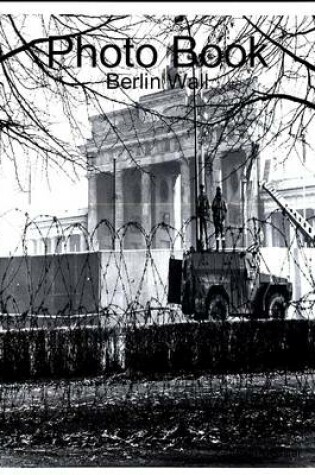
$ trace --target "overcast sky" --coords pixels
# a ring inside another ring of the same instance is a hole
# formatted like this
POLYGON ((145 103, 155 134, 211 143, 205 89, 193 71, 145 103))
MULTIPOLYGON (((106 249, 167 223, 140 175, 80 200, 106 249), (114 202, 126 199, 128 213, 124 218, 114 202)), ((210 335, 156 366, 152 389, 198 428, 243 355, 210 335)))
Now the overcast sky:
MULTIPOLYGON (((21 223, 23 222, 24 213, 28 212, 32 215, 42 214, 58 215, 68 210, 69 214, 79 209, 86 208, 88 204, 88 192, 86 172, 78 168, 76 177, 69 171, 71 178, 61 172, 51 169, 48 174, 36 160, 32 160, 31 175, 31 207, 29 203, 30 178, 28 170, 28 163, 29 157, 25 156, 17 158, 23 165, 24 172, 20 178, 20 187, 16 179, 16 171, 12 163, 6 160, 5 151, 2 151, 0 167, 0 211, 2 224, 0 228, 0 241, 4 250, 3 242, 8 240, 17 228, 16 236, 19 236, 21 223)), ((302 157, 297 154, 285 167, 278 166, 274 168, 273 178, 288 176, 304 177, 308 180, 314 179, 315 173, 315 162, 312 158, 310 149, 308 151, 306 167, 302 165, 302 157)), ((272 158, 276 162, 276 158, 281 156, 281 150, 270 149, 263 152, 262 161, 266 158, 272 158)), ((83 111, 77 111, 78 117, 82 115, 82 120, 85 124, 85 136, 89 136, 89 127, 88 118, 83 111)), ((145 91, 133 91, 133 98, 137 100, 137 96, 145 94, 145 91)), ((62 122, 58 127, 63 128, 62 122)), ((108 104, 110 110, 113 106, 108 104)))

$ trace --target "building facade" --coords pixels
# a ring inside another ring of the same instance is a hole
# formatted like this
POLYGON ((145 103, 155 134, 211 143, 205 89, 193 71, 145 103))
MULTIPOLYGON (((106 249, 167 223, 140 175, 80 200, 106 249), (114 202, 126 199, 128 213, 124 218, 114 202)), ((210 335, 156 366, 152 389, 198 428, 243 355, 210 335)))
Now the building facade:
POLYGON ((41 215, 31 220, 27 225, 25 231, 25 251, 30 255, 56 254, 77 253, 89 250, 89 239, 87 229, 87 210, 79 210, 75 213, 65 213, 56 217, 45 215, 41 215))
MULTIPOLYGON (((297 238, 301 246, 307 245, 305 244, 302 236, 297 230, 295 226, 291 224, 288 218, 267 193, 262 192, 261 195, 262 206, 264 210, 264 245, 267 247, 274 247, 289 248, 297 245, 297 238)), ((284 177, 272 180, 269 183, 276 189, 283 200, 287 203, 289 207, 295 210, 315 229, 315 187, 314 180, 299 176, 295 177, 284 177)))
MULTIPOLYGON (((213 114, 214 104, 231 92, 219 90, 207 91, 197 97, 178 87, 143 96, 137 105, 91 118, 92 136, 87 145, 89 168, 89 190, 88 223, 89 234, 94 236, 94 247, 98 249, 109 249, 115 247, 113 236, 119 229, 120 243, 126 249, 136 249, 145 247, 144 232, 150 237, 153 248, 185 248, 196 245, 196 221, 195 217, 196 183, 205 183, 206 192, 211 204, 217 186, 221 186, 223 194, 228 204, 227 225, 234 229, 246 228, 251 217, 258 215, 258 151, 246 132, 244 125, 222 133, 222 129, 208 127, 206 118, 213 114)), ((248 238, 245 231, 241 244, 246 245, 248 238)), ((213 231, 213 225, 209 222, 209 236, 213 231)), ((240 88, 232 93, 241 94, 240 88)))

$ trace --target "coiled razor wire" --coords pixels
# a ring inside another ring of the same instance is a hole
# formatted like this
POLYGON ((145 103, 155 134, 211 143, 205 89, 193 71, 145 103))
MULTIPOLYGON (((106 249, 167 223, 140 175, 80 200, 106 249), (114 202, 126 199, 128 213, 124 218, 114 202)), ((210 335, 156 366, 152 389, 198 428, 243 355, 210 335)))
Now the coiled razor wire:
MULTIPOLYGON (((1 416, 10 430, 17 426, 17 420, 26 421, 31 441, 36 431, 30 421, 47 424, 54 433, 59 416, 69 421, 69 414, 95 414, 106 413, 107 420, 94 420, 95 430, 106 430, 110 435, 117 421, 117 407, 127 430, 129 414, 138 435, 142 432, 146 443, 153 435, 153 427, 164 423, 162 433, 156 436, 156 442, 182 440, 184 430, 178 423, 193 418, 187 422, 191 432, 185 436, 193 443, 216 440, 223 445, 235 428, 249 428, 249 433, 259 438, 257 423, 266 437, 270 427, 253 416, 249 425, 246 414, 251 414, 257 402, 275 422, 272 428, 282 427, 284 419, 292 425, 285 432, 291 436, 311 425, 310 414, 315 381, 312 359, 315 355, 315 328, 313 324, 314 294, 314 271, 310 259, 313 249, 306 249, 298 235, 295 241, 286 238, 283 226, 274 226, 269 215, 266 220, 251 220, 246 227, 227 227, 226 238, 230 245, 223 269, 215 269, 218 279, 238 279, 232 257, 243 246, 245 230, 251 242, 246 251, 255 252, 260 263, 271 274, 273 269, 264 252, 264 237, 270 229, 283 238, 285 246, 277 268, 282 275, 289 265, 305 284, 306 291, 292 300, 290 320, 276 321, 269 326, 260 321, 254 324, 245 315, 231 316, 224 323, 194 319, 195 315, 184 314, 180 305, 167 303, 169 257, 181 258, 189 249, 185 240, 196 220, 191 217, 179 231, 165 223, 159 223, 148 234, 139 223, 131 222, 114 231, 110 222, 102 220, 90 235, 84 226, 77 224, 64 228, 57 218, 53 217, 44 234, 38 221, 27 218, 20 241, 10 255, 0 259, 0 293, 1 313, 0 346, 0 400, 1 416), (66 242, 79 230, 86 248, 82 252, 60 253, 60 246, 48 249, 47 238, 54 237, 57 242, 66 242), (36 237, 45 244, 42 256, 31 256, 29 241, 36 237), (133 250, 124 249, 130 232, 137 234, 141 249, 133 250), (170 246, 161 252, 154 247, 158 233, 163 233, 170 246), (97 244, 100 231, 108 237, 107 249, 98 250, 97 244), (181 415, 173 418, 179 409, 181 415)), ((209 246, 214 245, 214 234, 209 234, 209 246)), ((210 278, 211 273, 209 269, 204 276, 210 278)))

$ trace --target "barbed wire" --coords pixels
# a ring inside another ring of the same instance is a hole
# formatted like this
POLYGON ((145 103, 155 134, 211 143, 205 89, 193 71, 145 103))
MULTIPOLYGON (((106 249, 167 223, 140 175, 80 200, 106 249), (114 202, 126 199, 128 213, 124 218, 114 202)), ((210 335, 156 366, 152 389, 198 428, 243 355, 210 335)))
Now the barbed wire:
MULTIPOLYGON (((206 270, 202 278, 210 281, 215 271, 218 280, 242 285, 234 260, 241 254, 254 254, 259 262, 260 272, 292 283, 293 291, 288 317, 284 319, 253 318, 240 312, 239 302, 246 306, 253 297, 251 291, 242 302, 238 291, 230 306, 233 311, 225 321, 213 321, 207 317, 183 312, 181 305, 168 303, 169 258, 185 259, 194 253, 189 247, 188 237, 196 224, 195 218, 188 219, 179 230, 163 222, 155 226, 149 234, 139 223, 129 222, 115 232, 110 222, 102 219, 90 234, 86 226, 76 223, 65 228, 56 217, 45 217, 45 232, 40 217, 32 221, 28 215, 19 242, 8 256, 0 257, 0 416, 4 422, 1 436, 7 448, 19 447, 23 436, 26 445, 63 447, 67 444, 83 444, 83 433, 88 434, 84 447, 132 448, 134 443, 144 451, 153 443, 162 450, 178 450, 186 444, 194 448, 215 446, 221 451, 237 435, 233 448, 242 451, 241 444, 274 439, 294 443, 311 428, 314 385, 314 344, 315 340, 313 248, 306 248, 297 232, 286 235, 285 221, 275 224, 271 214, 264 220, 252 219, 243 227, 226 227, 227 251, 223 253, 209 249, 200 254, 216 263, 215 256, 222 255, 224 266, 206 270), (128 234, 136 232, 140 248, 128 249, 128 234), (71 236, 80 234, 82 246, 70 252, 71 236), (41 242, 42 254, 35 256, 31 244, 35 239, 41 242), (283 247, 265 247, 272 234, 283 247), (159 233, 165 234, 167 247, 157 249, 159 233), (250 244, 244 248, 244 232, 250 244), (73 426, 82 431, 74 437, 73 426), (100 231, 106 236, 106 242, 100 239, 100 231), (59 242, 67 243, 63 249, 59 242)), ((208 247, 215 246, 215 235, 209 231, 208 247)))

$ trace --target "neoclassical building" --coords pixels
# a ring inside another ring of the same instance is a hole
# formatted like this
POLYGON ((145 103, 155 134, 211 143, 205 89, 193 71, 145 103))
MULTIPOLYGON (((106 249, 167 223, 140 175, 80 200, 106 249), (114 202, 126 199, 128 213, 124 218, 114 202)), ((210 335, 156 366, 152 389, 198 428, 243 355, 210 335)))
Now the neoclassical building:
POLYGON ((25 239, 24 243, 25 247, 21 246, 20 252, 26 252, 30 255, 59 254, 86 252, 89 248, 89 237, 87 231, 87 209, 82 209, 74 213, 65 212, 57 217, 46 215, 37 216, 30 220, 25 229, 25 239))
MULTIPOLYGON (((124 249, 144 248, 144 240, 136 226, 130 225, 124 234, 122 226, 128 223, 139 223, 147 234, 161 222, 184 233, 184 249, 195 244, 195 223, 196 175, 205 186, 207 194, 211 203, 217 186, 221 187, 228 204, 227 224, 238 229, 252 217, 259 215, 258 182, 258 153, 248 134, 245 123, 237 124, 227 131, 217 128, 210 129, 207 125, 207 118, 216 112, 213 104, 227 97, 233 98, 233 94, 242 94, 242 88, 251 86, 239 83, 228 89, 207 90, 196 96, 179 87, 142 96, 136 105, 91 118, 92 137, 86 145, 89 169, 88 179, 89 183, 88 224, 89 234, 94 236, 94 248, 107 249, 114 247, 108 228, 112 227, 124 235, 124 249)), ((170 248, 175 231, 158 230, 155 234, 152 242, 153 248, 170 248)), ((250 238, 244 232, 243 246, 250 238)))
MULTIPOLYGON (((295 177, 291 172, 290 176, 286 169, 273 171, 273 173, 267 173, 268 181, 289 207, 295 210, 315 229, 315 185, 313 177, 302 169, 300 176, 298 167, 294 168, 291 163, 292 168, 297 170, 295 177)), ((298 235, 300 245, 307 245, 302 238, 302 235, 297 234, 297 228, 291 224, 288 218, 270 196, 266 192, 261 192, 261 201, 264 212, 264 218, 266 222, 264 229, 264 245, 267 247, 282 247, 289 248, 296 245, 295 239, 298 235)), ((265 170, 269 168, 268 160, 265 165, 265 170)))

